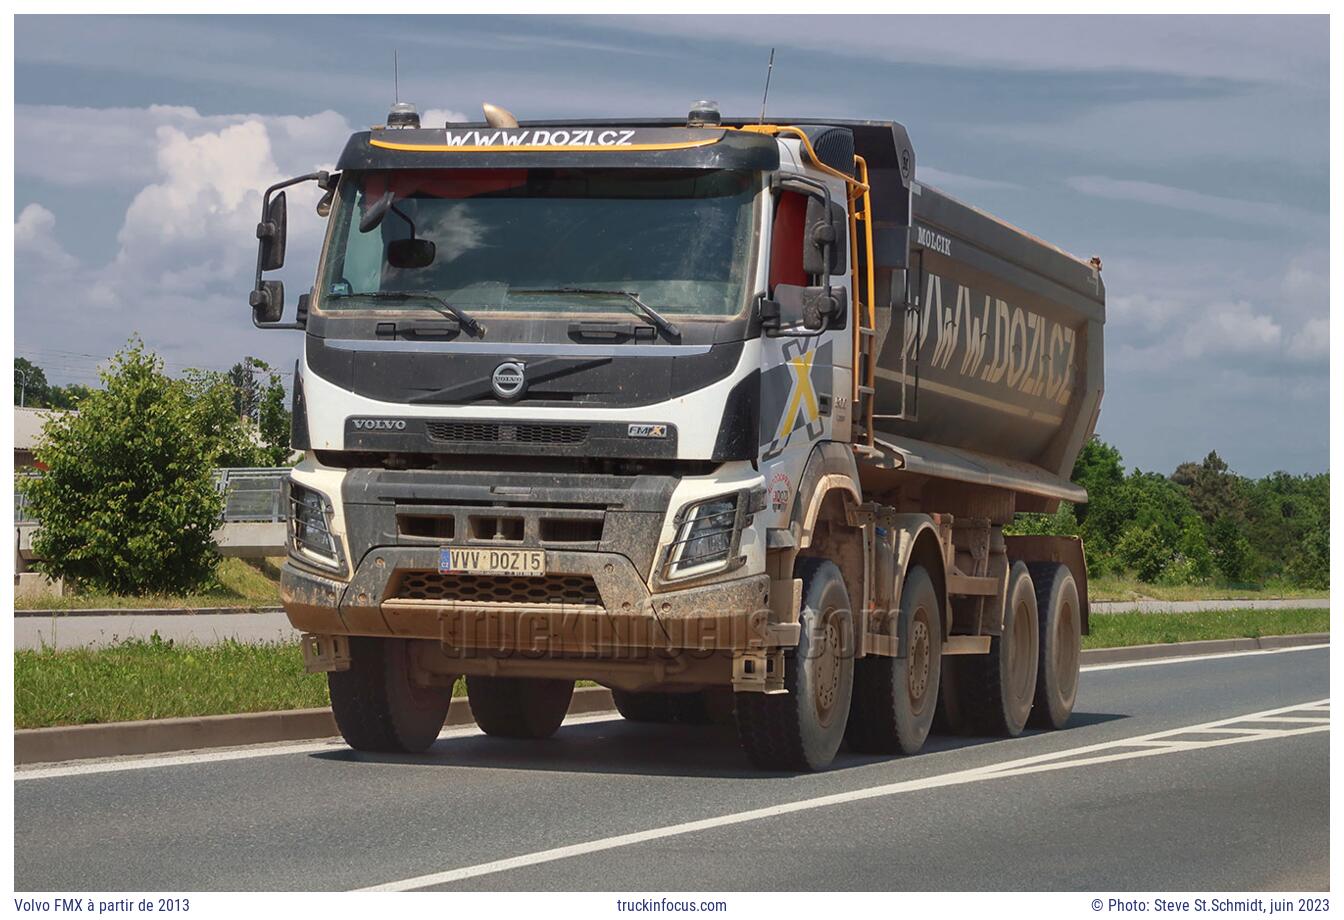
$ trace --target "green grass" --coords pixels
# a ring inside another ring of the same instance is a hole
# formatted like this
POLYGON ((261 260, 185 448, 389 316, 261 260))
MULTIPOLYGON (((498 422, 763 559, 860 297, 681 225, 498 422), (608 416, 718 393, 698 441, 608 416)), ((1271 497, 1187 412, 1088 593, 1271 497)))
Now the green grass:
POLYGON ((1109 614, 1094 613, 1090 619, 1090 634, 1083 637, 1083 648, 1102 648, 1202 640, 1329 632, 1329 609, 1280 609, 1276 610, 1245 610, 1166 614, 1123 613, 1109 614))
POLYGON ((214 645, 178 645, 155 638, 148 640, 133 639, 102 649, 22 650, 15 652, 15 728, 23 728, 328 706, 325 675, 305 673, 298 643, 249 645, 232 641, 214 645))
POLYGON ((186 595, 160 595, 134 596, 87 593, 68 594, 63 597, 22 597, 15 600, 15 609, 47 609, 64 610, 102 608, 178 608, 275 606, 280 604, 278 578, 283 558, 256 560, 226 558, 221 561, 216 572, 217 586, 203 592, 186 595))
POLYGON ((1167 585, 1145 583, 1130 575, 1107 575, 1089 579, 1088 593, 1092 601, 1128 601, 1153 599, 1168 601, 1203 600, 1320 598, 1329 596, 1329 590, 1303 588, 1279 584, 1263 585, 1167 585))
MULTIPOLYGON (((26 650, 15 652, 15 728, 23 728, 320 707, 329 705, 325 675, 305 673, 299 648, 296 643, 255 645, 231 642, 214 645, 178 645, 155 638, 148 641, 135 639, 102 649, 26 650)), ((1221 638, 1329 632, 1329 610, 1273 610, 1163 614, 1095 614, 1091 620, 1091 634, 1083 639, 1085 649, 1221 638)), ((459 679, 453 694, 464 695, 464 682, 459 679)))

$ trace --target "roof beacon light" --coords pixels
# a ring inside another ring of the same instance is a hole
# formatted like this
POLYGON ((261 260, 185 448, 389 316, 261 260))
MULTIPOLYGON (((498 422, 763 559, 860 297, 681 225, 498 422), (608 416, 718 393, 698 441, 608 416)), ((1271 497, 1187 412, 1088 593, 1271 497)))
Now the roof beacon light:
POLYGON ((692 105, 687 121, 687 127, 715 127, 721 125, 721 115, 716 101, 708 100, 699 100, 692 105))
POLYGON ((407 102, 395 102, 387 116, 386 123, 387 128, 420 128, 420 119, 414 104, 407 102))

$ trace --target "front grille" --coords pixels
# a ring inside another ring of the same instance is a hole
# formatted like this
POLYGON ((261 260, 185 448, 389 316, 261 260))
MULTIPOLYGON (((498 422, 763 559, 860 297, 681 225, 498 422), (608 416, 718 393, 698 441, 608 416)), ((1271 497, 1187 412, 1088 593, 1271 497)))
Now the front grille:
POLYGON ((591 576, 559 574, 533 577, 449 574, 428 571, 403 573, 394 599, 491 604, 563 605, 601 606, 601 597, 591 576))
POLYGON ((430 422, 425 426, 429 435, 433 440, 467 442, 497 442, 544 445, 549 444, 580 444, 587 440, 591 426, 575 424, 465 422, 430 422))

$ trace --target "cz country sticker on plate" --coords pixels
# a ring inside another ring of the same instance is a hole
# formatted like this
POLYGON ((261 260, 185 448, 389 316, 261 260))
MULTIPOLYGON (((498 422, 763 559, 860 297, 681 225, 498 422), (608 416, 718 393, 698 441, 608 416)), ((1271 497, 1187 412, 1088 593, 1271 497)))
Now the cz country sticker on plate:
POLYGON ((468 573, 525 576, 543 575, 545 571, 545 553, 541 550, 514 550, 454 547, 440 547, 438 569, 440 574, 468 573))

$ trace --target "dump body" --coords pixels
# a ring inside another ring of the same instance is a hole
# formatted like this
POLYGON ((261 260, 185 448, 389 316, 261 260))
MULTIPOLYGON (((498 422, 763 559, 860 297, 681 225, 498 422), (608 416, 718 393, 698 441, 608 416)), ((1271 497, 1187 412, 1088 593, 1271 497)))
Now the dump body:
POLYGON ((881 346, 877 369, 876 430, 930 444, 964 449, 1019 464, 1031 464, 1067 480, 1077 454, 1094 429, 1102 395, 1102 338, 1105 294, 1099 269, 918 181, 912 187, 913 214, 909 253, 907 309, 893 308, 892 325, 881 346))

